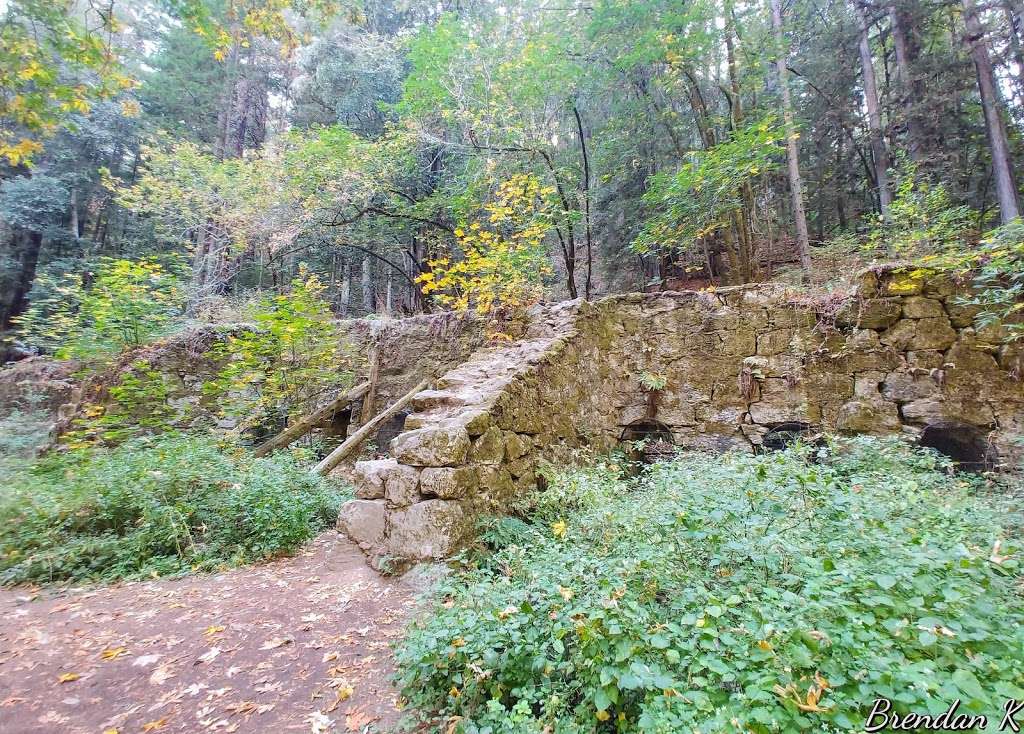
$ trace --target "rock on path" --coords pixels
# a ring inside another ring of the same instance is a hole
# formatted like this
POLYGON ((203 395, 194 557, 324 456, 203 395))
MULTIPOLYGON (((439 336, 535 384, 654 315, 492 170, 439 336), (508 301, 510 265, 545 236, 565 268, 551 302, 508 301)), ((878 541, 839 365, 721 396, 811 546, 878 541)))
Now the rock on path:
POLYGON ((213 575, 129 583, 54 593, 23 588, 0 590, 0 732, 7 734, 107 734, 195 732, 391 732, 401 717, 390 681, 390 648, 414 602, 415 591, 404 581, 384 578, 368 567, 357 546, 329 531, 305 547, 297 556, 213 575))

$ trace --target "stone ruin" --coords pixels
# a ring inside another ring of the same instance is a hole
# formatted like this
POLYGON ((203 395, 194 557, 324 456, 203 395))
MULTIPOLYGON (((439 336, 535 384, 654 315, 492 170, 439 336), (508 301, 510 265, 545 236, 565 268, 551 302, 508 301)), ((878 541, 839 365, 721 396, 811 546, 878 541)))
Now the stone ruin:
POLYGON ((475 520, 485 513, 503 513, 514 498, 537 487, 540 462, 571 462, 581 448, 605 453, 627 437, 652 433, 680 449, 720 451, 775 446, 790 432, 829 431, 850 434, 908 434, 975 469, 1017 465, 1024 433, 1024 348, 1005 341, 1002 326, 974 327, 976 308, 959 303, 961 290, 950 278, 896 270, 864 272, 854 296, 799 302, 777 286, 743 286, 715 291, 617 295, 595 302, 574 301, 535 309, 526 339, 508 345, 481 348, 418 395, 402 432, 390 442, 390 458, 357 462, 352 473, 358 497, 342 507, 338 526, 375 561, 437 559, 450 555, 471 538, 475 520))
MULTIPOLYGON (((796 299, 778 285, 743 286, 710 292, 672 292, 617 295, 595 302, 574 301, 534 308, 526 338, 514 343, 486 347, 482 322, 449 314, 341 322, 347 362, 338 369, 357 382, 366 375, 371 344, 379 355, 380 370, 373 405, 365 412, 357 402, 320 430, 340 438, 352 434, 363 414, 379 414, 426 377, 435 378, 434 388, 417 394, 411 414, 401 413, 373 433, 374 455, 389 450, 390 457, 339 466, 334 472, 354 481, 357 498, 342 507, 338 525, 379 565, 385 559, 438 559, 450 555, 472 537, 474 523, 482 514, 506 512, 513 499, 536 488, 541 462, 561 464, 577 460, 582 448, 598 454, 643 437, 656 455, 678 450, 777 449, 793 435, 830 431, 851 434, 906 434, 973 469, 1017 467, 1024 451, 1024 344, 1006 343, 1001 326, 974 327, 976 308, 959 303, 963 289, 948 278, 889 269, 863 273, 856 293, 846 298, 796 299)), ((79 383, 73 364, 31 358, 0 371, 0 409, 24 408, 29 393, 58 418, 58 431, 91 404, 104 404, 108 390, 144 360, 166 377, 168 404, 180 413, 174 425, 184 428, 217 420, 217 404, 200 388, 220 370, 209 349, 239 326, 202 328, 125 354, 112 369, 79 383)))

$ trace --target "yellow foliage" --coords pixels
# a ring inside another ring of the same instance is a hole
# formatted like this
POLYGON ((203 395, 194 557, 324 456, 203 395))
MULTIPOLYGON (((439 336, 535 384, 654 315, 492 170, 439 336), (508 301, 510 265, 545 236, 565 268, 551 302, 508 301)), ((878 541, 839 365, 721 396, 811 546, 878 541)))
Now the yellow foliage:
MULTIPOLYGON (((497 186, 494 199, 483 207, 485 225, 476 220, 453 231, 462 256, 460 260, 443 255, 428 261, 430 270, 416 278, 423 292, 441 304, 458 311, 472 310, 482 316, 515 316, 543 297, 543 279, 551 274, 542 242, 552 226, 547 199, 554 189, 542 186, 533 174, 519 174, 497 186)), ((509 338, 499 327, 489 335, 493 338, 509 338)))

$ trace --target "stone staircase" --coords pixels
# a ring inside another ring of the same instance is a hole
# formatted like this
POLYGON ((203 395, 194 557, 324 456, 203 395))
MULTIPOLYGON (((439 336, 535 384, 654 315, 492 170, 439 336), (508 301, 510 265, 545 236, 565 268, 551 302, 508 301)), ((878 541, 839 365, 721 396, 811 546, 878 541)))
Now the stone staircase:
POLYGON ((516 343, 481 348, 414 398, 414 410, 390 447, 391 458, 356 463, 352 473, 357 496, 340 510, 339 525, 379 567, 387 559, 438 559, 450 555, 471 537, 475 521, 483 514, 506 512, 513 499, 537 487, 537 468, 543 461, 561 465, 574 459, 582 447, 595 454, 614 448, 631 426, 655 423, 681 449, 717 450, 757 448, 770 432, 795 423, 816 430, 917 436, 926 428, 950 424, 975 432, 1007 461, 1019 459, 1024 428, 1023 346, 1005 343, 998 328, 977 329, 957 296, 959 287, 940 276, 917 276, 890 269, 863 273, 858 291, 841 302, 793 297, 777 286, 747 286, 708 292, 626 294, 591 303, 574 301, 533 309, 527 337, 516 343), (666 384, 653 396, 647 385, 652 374, 666 384))

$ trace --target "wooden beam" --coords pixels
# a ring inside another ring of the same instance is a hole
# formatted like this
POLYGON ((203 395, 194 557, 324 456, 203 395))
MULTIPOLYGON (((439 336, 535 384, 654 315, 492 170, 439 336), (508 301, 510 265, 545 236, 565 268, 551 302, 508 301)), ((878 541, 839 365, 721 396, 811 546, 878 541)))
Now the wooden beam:
POLYGON ((371 419, 362 426, 350 437, 314 467, 311 472, 321 476, 325 475, 338 465, 358 448, 371 432, 375 430, 379 425, 406 407, 419 392, 426 388, 429 383, 429 379, 423 379, 414 388, 385 410, 371 419))
POLYGON ((278 448, 286 446, 311 430, 326 419, 337 410, 365 395, 369 388, 369 382, 363 382, 307 416, 302 418, 285 430, 255 448, 253 452, 254 456, 261 457, 266 455, 278 448))
POLYGON ((362 408, 359 424, 366 424, 373 416, 373 411, 379 377, 380 365, 380 354, 379 345, 375 344, 371 347, 369 358, 369 369, 368 380, 369 388, 364 398, 362 408))

